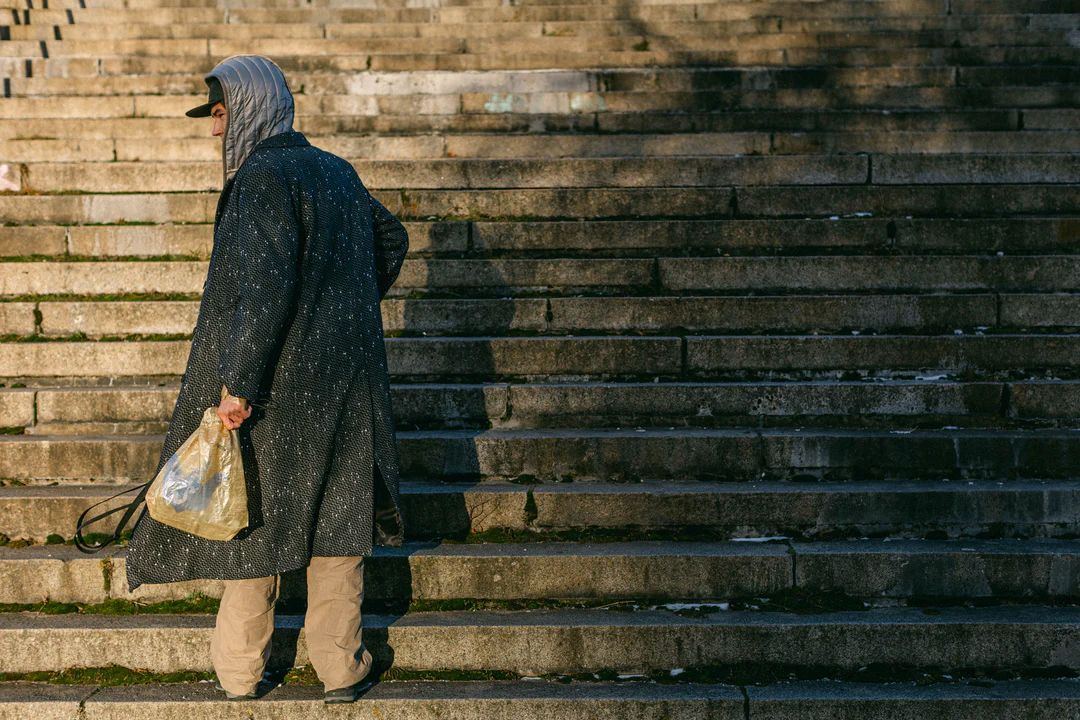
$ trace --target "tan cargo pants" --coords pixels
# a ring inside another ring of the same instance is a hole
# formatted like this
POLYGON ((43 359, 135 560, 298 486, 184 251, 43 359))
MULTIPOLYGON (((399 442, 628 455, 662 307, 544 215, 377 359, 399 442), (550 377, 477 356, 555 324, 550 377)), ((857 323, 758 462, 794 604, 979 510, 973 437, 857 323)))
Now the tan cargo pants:
MULTIPOLYGON (((310 662, 327 691, 350 686, 370 673, 372 658, 361 639, 361 603, 363 595, 363 557, 313 557, 307 569, 307 609, 304 622, 304 631, 310 662)), ((256 689, 270 656, 275 604, 280 592, 280 577, 275 576, 238 580, 226 580, 211 642, 211 660, 221 685, 231 693, 244 694, 256 689)))

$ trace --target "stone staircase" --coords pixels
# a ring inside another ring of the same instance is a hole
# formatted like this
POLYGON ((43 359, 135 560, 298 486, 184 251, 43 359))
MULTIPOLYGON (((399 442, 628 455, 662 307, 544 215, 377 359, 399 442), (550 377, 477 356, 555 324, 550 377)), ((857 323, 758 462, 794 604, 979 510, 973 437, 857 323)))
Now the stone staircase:
POLYGON ((1080 718, 1080 151, 1080 4, 1071 0, 315 0, 0 0, 0 427, 0 718, 293 718, 322 716, 321 689, 305 666, 301 577, 287 576, 273 663, 292 669, 284 685, 256 703, 227 703, 212 689, 208 646, 219 582, 149 585, 127 595, 123 547, 90 557, 69 542, 82 509, 153 472, 183 371, 205 274, 221 174, 219 138, 182 112, 204 99, 203 74, 229 53, 266 53, 284 68, 297 101, 297 126, 314 144, 351 159, 372 192, 407 224, 411 254, 383 306, 410 537, 404 548, 379 548, 366 573, 365 638, 387 674, 348 717, 441 718, 1032 718, 1080 718))

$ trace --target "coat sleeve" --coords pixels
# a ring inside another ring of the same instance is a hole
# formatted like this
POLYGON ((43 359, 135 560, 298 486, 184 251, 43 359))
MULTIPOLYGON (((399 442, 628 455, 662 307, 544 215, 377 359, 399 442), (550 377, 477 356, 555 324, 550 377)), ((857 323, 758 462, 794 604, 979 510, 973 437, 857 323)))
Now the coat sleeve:
POLYGON ((240 219, 234 262, 239 265, 235 270, 238 281, 237 296, 228 334, 220 353, 219 371, 229 393, 249 400, 256 396, 267 365, 280 342, 285 323, 292 313, 299 274, 300 225, 293 206, 291 191, 284 177, 270 169, 259 169, 237 179, 238 201, 245 214, 240 219))
POLYGON ((380 299, 384 296, 395 281, 399 274, 409 246, 409 240, 407 231, 400 221, 383 205, 368 192, 372 214, 378 289, 380 299))

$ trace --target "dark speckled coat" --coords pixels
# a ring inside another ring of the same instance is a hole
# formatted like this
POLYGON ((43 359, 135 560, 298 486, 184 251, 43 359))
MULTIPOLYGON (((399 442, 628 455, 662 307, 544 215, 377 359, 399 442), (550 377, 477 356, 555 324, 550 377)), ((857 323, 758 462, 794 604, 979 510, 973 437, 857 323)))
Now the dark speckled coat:
POLYGON ((224 61, 210 73, 222 79, 229 117, 222 151, 226 180, 216 211, 213 248, 188 362, 158 465, 158 470, 198 425, 205 408, 218 404, 222 383, 234 395, 250 399, 255 410, 239 429, 249 496, 250 527, 230 541, 209 541, 160 524, 143 511, 135 526, 127 557, 128 586, 203 578, 234 579, 265 576, 306 566, 311 555, 370 555, 374 544, 401 545, 404 532, 398 486, 399 469, 379 301, 397 277, 408 246, 408 235, 399 221, 370 195, 348 161, 311 145, 302 133, 292 130, 292 99, 278 67, 260 56, 237 56, 224 61))

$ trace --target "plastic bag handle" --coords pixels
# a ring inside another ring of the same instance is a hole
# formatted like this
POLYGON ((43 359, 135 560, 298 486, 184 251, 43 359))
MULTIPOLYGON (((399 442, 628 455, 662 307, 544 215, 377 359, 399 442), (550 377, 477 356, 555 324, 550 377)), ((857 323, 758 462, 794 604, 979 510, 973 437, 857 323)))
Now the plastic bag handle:
POLYGON ((95 503, 82 512, 77 521, 74 537, 74 544, 81 552, 90 554, 119 541, 121 534, 140 503, 142 503, 152 481, 148 481, 140 485, 127 489, 95 503), (112 536, 101 544, 91 545, 86 542, 83 532, 83 528, 118 512, 124 512, 113 532, 112 536), (87 520, 86 516, 96 508, 116 498, 137 490, 138 494, 130 503, 110 509, 87 520))

